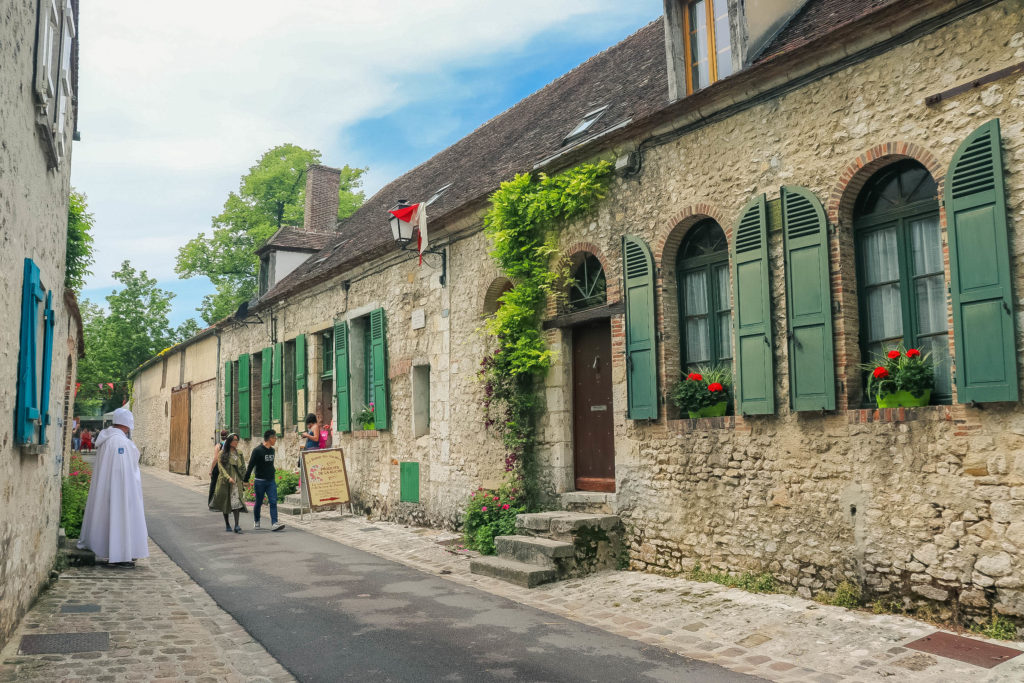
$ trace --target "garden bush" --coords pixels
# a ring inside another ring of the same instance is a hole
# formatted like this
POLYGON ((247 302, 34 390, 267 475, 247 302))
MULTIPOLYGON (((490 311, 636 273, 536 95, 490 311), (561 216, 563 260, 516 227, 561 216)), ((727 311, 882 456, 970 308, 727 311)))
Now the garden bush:
POLYGON ((525 512, 526 508, 521 489, 510 483, 496 490, 485 489, 481 488, 472 494, 467 506, 464 524, 465 545, 486 555, 495 553, 494 537, 515 534, 516 516, 525 512))
MULTIPOLYGON (((300 479, 299 474, 290 470, 282 469, 277 469, 275 473, 275 479, 277 483, 277 489, 278 501, 282 501, 284 496, 295 493, 298 489, 300 479)), ((251 480, 243 485, 243 500, 251 502, 255 502, 254 481, 251 480)))
POLYGON ((79 538, 92 475, 92 468, 77 454, 72 454, 70 461, 70 474, 62 478, 61 495, 61 524, 68 538, 79 538))

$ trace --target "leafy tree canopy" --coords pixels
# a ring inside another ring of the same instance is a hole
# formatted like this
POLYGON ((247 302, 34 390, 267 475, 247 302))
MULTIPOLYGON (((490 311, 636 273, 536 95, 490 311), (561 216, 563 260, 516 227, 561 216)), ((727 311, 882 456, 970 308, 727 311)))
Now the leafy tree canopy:
POLYGON ((69 197, 66 255, 66 263, 65 286, 78 293, 84 287, 86 277, 93 273, 88 269, 95 261, 93 253, 93 238, 90 232, 94 226, 94 216, 87 211, 87 199, 85 195, 72 189, 69 197))
POLYGON ((123 404, 128 396, 128 380, 138 366, 161 351, 188 338, 198 331, 198 324, 192 318, 176 328, 172 328, 168 318, 174 293, 158 288, 156 279, 151 277, 143 270, 136 271, 127 260, 113 276, 122 287, 111 292, 106 298, 106 308, 87 300, 81 302, 86 356, 81 361, 78 368, 78 382, 82 385, 77 397, 79 403, 102 398, 104 412, 123 404), (115 383, 114 392, 99 390, 101 384, 115 383))
MULTIPOLYGON (((252 298, 258 292, 258 260, 254 252, 283 225, 301 225, 303 221, 305 180, 305 169, 311 164, 321 163, 319 150, 303 148, 292 144, 282 144, 267 151, 241 180, 238 192, 230 193, 220 214, 213 217, 211 232, 198 235, 180 249, 177 257, 176 272, 183 277, 206 276, 213 282, 217 292, 205 297, 199 311, 206 323, 211 324, 235 312, 239 304, 252 298)), ((366 168, 352 168, 347 165, 341 169, 338 218, 342 219, 352 214, 364 202, 364 195, 360 188, 366 168)))

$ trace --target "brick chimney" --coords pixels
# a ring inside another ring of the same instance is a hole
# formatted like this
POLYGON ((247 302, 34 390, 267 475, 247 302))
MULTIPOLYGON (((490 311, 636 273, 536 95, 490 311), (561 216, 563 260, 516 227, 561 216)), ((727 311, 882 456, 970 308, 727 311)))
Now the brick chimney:
POLYGON ((314 164, 307 168, 306 175, 304 221, 303 230, 317 232, 332 232, 336 229, 339 200, 340 169, 333 168, 322 165, 314 164))

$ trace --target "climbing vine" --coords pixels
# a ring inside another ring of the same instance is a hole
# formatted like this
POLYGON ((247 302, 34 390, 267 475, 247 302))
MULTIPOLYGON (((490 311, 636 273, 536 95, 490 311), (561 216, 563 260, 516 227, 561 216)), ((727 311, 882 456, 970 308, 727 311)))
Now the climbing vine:
POLYGON ((566 261, 558 258, 557 231, 563 224, 590 211, 605 195, 611 175, 611 164, 606 161, 581 165, 553 176, 521 174, 503 184, 490 198, 491 207, 484 219, 484 230, 492 245, 491 256, 515 286, 500 297, 500 308, 487 322, 487 330, 493 338, 494 350, 482 360, 479 375, 484 384, 484 403, 487 427, 497 430, 505 448, 505 468, 511 477, 507 490, 517 492, 518 502, 527 509, 534 509, 538 498, 535 457, 537 434, 536 423, 541 403, 539 393, 544 377, 553 360, 541 331, 542 316, 549 296, 559 297, 562 284, 568 275, 566 261))

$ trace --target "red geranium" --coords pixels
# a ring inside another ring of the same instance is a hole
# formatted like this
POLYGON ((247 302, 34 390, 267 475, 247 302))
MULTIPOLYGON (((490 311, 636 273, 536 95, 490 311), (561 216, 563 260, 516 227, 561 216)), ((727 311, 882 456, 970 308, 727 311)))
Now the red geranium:
POLYGON ((711 393, 723 391, 723 384, 716 382, 709 384, 708 389, 711 393))
POLYGON ((909 358, 913 358, 921 356, 921 351, 915 348, 911 348, 906 351, 906 356, 909 358))
POLYGON ((701 381, 703 380, 703 376, 697 373, 690 373, 687 377, 688 380, 701 381))
POLYGON ((885 367, 879 366, 874 369, 873 374, 874 378, 881 379, 889 376, 889 371, 885 367))
POLYGON ((887 357, 890 359, 894 359, 899 358, 901 354, 899 350, 893 349, 888 352, 887 357))

